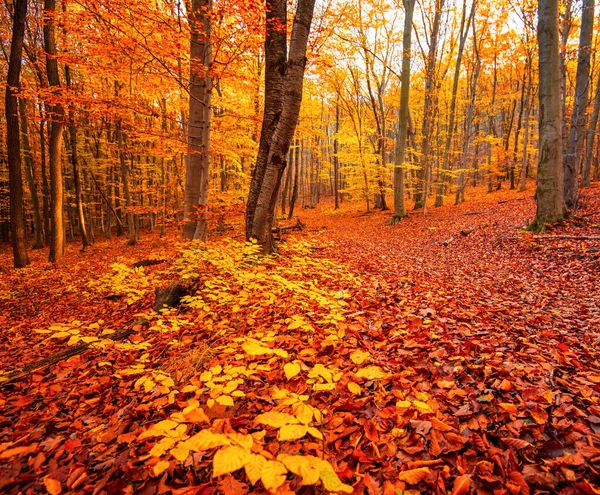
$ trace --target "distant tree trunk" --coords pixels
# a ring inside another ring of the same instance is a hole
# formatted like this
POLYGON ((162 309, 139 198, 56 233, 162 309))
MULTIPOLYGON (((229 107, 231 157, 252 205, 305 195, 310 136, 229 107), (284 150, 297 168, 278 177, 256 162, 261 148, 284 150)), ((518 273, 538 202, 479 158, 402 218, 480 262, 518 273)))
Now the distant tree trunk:
POLYGON ((529 157, 528 152, 530 129, 530 119, 532 103, 531 101, 532 91, 531 87, 532 83, 531 65, 530 64, 528 69, 527 86, 526 103, 524 122, 524 131, 523 152, 520 190, 521 192, 526 190, 526 182, 528 167, 528 161, 529 157))
POLYGON ((558 31, 558 0, 540 0, 538 6, 539 83, 540 88, 539 101, 539 149, 538 181, 536 194, 537 204, 536 217, 530 226, 530 230, 539 231, 544 229, 546 224, 559 222, 563 220, 566 213, 563 185, 561 114, 560 73, 560 61, 558 31))
POLYGON ((445 0, 435 0, 435 12, 426 63, 425 92, 422 131, 421 156, 421 169, 417 172, 418 182, 415 193, 415 209, 426 208, 426 202, 428 185, 431 165, 431 143, 434 118, 435 96, 435 69, 437 57, 438 39, 443 6, 445 0))
MULTIPOLYGON (((63 182, 61 156, 64 122, 64 110, 62 104, 59 102, 47 105, 47 114, 50 120, 50 135, 48 148, 50 173, 51 219, 51 228, 49 262, 57 262, 63 257, 65 249, 64 215, 63 208, 63 182)), ((44 42, 46 54, 46 70, 48 83, 55 93, 60 90, 60 82, 57 58, 55 17, 56 9, 56 0, 44 0, 45 17, 44 28, 44 42)))
POLYGON ((257 161, 253 175, 248 199, 246 217, 246 236, 248 240, 256 239, 266 253, 274 250, 272 228, 275 207, 282 176, 286 166, 286 157, 296 128, 301 104, 307 44, 315 4, 315 0, 299 0, 293 25, 290 46, 289 57, 287 57, 287 47, 286 32, 280 26, 286 26, 287 20, 286 0, 267 0, 267 34, 265 44, 265 55, 267 66, 265 73, 265 106, 263 124, 257 161))
POLYGON ((44 226, 44 241, 46 245, 48 245, 51 228, 50 207, 50 188, 48 180, 47 164, 46 145, 45 118, 46 118, 44 108, 42 102, 39 105, 40 120, 39 129, 40 148, 41 152, 40 155, 42 186, 42 202, 44 226))
POLYGON ((290 204, 288 216, 288 220, 293 217, 295 205, 298 197, 299 183, 300 159, 300 146, 298 138, 296 138, 296 145, 293 150, 294 156, 293 163, 294 161, 294 179, 292 191, 290 199, 290 204))
POLYGON ((595 4, 594 0, 584 0, 580 34, 579 49, 576 77, 575 99, 572 113, 566 154, 564 158, 564 189, 565 201, 568 208, 576 207, 578 187, 578 177, 581 153, 583 148, 587 118, 587 112, 590 78, 590 60, 593 29, 595 4))
POLYGON ((24 98, 19 98, 19 103, 22 141, 23 155, 27 180, 32 201, 34 216, 34 231, 35 239, 33 249, 40 249, 44 247, 44 234, 42 217, 40 209, 39 198, 35 177, 33 157, 29 141, 29 133, 26 112, 26 106, 24 98))
POLYGON ((124 143, 121 120, 119 120, 116 125, 118 151, 120 168, 126 211, 127 227, 129 236, 128 243, 130 245, 134 245, 138 242, 134 216, 133 212, 131 210, 132 202, 130 190, 130 175, 131 169, 127 165, 125 158, 124 143))
MULTIPOLYGON (((70 142, 70 153, 71 163, 73 170, 73 176, 75 191, 76 206, 78 215, 79 227, 83 250, 90 246, 90 242, 87 234, 86 221, 84 211, 80 171, 77 147, 77 131, 74 114, 74 109, 71 104, 69 107, 69 115, 68 126, 70 142)), ((65 64, 65 78, 67 87, 71 87, 70 67, 65 64)))
POLYGON ((414 12, 415 0, 404 0, 405 15, 404 22, 401 86, 400 102, 398 120, 398 134, 396 146, 393 181, 394 181, 394 212, 389 225, 394 225, 407 215, 405 204, 405 187, 404 166, 406 145, 408 133, 410 82, 412 21, 414 12))
POLYGON ((450 168, 450 153, 455 129, 456 105, 461 65, 465 44, 472 16, 474 15, 476 2, 473 2, 467 23, 467 2, 464 0, 463 5, 459 35, 459 44, 454 73, 450 111, 448 127, 444 152, 441 179, 438 184, 436 195, 435 206, 439 207, 443 206, 443 197, 446 179, 446 173, 450 168))
POLYGON ((208 236, 207 211, 210 150, 210 133, 212 80, 210 70, 212 62, 211 23, 212 0, 192 0, 191 4, 192 8, 189 14, 191 31, 190 38, 190 87, 188 137, 188 151, 186 167, 184 218, 183 239, 195 239, 206 240, 208 236))
POLYGON ((7 130, 6 136, 7 142, 7 153, 9 173, 11 242, 13 251, 13 263, 15 268, 23 268, 30 263, 27 251, 24 221, 21 146, 19 123, 18 101, 16 93, 19 90, 22 60, 23 43, 27 13, 27 0, 14 0, 13 27, 5 96, 5 106, 7 130))
POLYGON ((567 142, 566 110, 567 92, 567 78, 566 57, 568 40, 573 23, 572 20, 572 10, 573 0, 565 0, 564 5, 564 13, 562 17, 562 31, 560 34, 560 72, 561 76, 560 80, 561 84, 561 94, 562 96, 561 105, 562 113, 561 128, 562 142, 564 146, 567 142))
POLYGON ((333 157, 334 179, 334 208, 336 211, 339 207, 339 156, 338 158, 339 148, 338 134, 339 132, 339 96, 336 100, 335 115, 336 115, 335 126, 335 133, 333 145, 333 157))
POLYGON ((586 187, 590 185, 591 168, 592 162, 594 141, 598 124, 598 120, 600 112, 600 74, 599 74, 594 101, 594 106, 589 126, 587 132, 587 136, 585 158, 583 170, 582 186, 586 187))

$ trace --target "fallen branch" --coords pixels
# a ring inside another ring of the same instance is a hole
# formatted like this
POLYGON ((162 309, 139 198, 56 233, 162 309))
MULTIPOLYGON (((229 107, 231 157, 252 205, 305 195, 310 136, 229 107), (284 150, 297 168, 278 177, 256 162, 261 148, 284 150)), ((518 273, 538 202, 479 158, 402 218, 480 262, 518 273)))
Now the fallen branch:
POLYGON ((165 262, 167 260, 161 259, 145 259, 147 260, 142 260, 134 263, 132 266, 134 268, 149 266, 160 264, 165 262))
POLYGON ((284 232, 287 232, 297 230, 303 230, 305 226, 302 222, 298 219, 296 224, 286 226, 278 227, 274 227, 272 228, 272 232, 276 234, 280 234, 284 232))
POLYGON ((471 233, 476 230, 476 227, 469 227, 469 228, 461 230, 460 233, 461 236, 465 237, 469 235, 471 233))
POLYGON ((444 246, 448 246, 454 239, 454 237, 450 237, 450 238, 442 242, 442 243, 444 246))
POLYGON ((494 213, 498 210, 487 210, 489 211, 473 212, 469 212, 462 214, 462 216, 479 215, 493 213, 494 213))
POLYGON ((523 198, 515 198, 506 200, 498 201, 497 205, 498 204, 503 204, 516 201, 522 201, 530 199, 529 197, 525 197, 523 198))
POLYGON ((536 236, 532 237, 536 240, 555 239, 571 240, 582 241, 586 240, 595 241, 600 241, 600 236, 583 236, 561 235, 543 235, 541 236, 536 236))
MULTIPOLYGON (((26 365, 21 369, 9 373, 6 380, 0 383, 0 388, 4 387, 28 376, 38 371, 42 371, 63 360, 79 354, 88 349, 95 342, 83 343, 70 347, 33 363, 26 365)), ((134 333, 134 328, 146 321, 142 319, 134 323, 132 327, 105 337, 113 341, 120 341, 125 339, 134 333)))

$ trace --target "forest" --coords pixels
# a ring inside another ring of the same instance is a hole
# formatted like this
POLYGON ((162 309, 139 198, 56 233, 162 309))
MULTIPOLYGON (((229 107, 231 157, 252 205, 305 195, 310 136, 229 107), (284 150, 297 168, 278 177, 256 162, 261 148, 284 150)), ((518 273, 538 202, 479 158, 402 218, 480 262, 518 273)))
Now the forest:
POLYGON ((0 104, 0 494, 274 495, 343 493, 373 495, 459 495, 600 494, 600 9, 593 0, 6 0, 0 5, 0 73, 5 97, 0 104))

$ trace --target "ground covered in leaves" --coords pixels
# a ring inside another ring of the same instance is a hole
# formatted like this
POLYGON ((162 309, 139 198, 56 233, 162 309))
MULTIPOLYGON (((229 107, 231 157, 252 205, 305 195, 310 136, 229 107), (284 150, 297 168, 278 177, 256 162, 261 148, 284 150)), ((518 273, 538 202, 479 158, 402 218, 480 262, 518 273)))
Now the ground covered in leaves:
POLYGON ((522 231, 536 208, 529 192, 476 195, 463 204, 410 215, 397 226, 388 228, 389 212, 362 214, 354 203, 334 212, 330 206, 299 212, 306 230, 287 236, 277 257, 264 258, 238 237, 214 239, 206 245, 179 243, 174 235, 163 240, 148 234, 138 246, 125 248, 122 240, 105 241, 80 254, 72 245, 63 266, 44 264, 45 253, 34 253, 32 267, 14 272, 6 245, 0 254, 0 486, 2 493, 73 493, 208 494, 283 493, 456 494, 600 493, 600 293, 598 289, 600 241, 579 238, 600 236, 600 190, 590 187, 575 218, 540 237, 522 231), (154 289, 182 279, 194 289, 178 308, 154 313, 154 289), (166 260, 151 266, 133 269, 133 262, 145 259, 166 260))

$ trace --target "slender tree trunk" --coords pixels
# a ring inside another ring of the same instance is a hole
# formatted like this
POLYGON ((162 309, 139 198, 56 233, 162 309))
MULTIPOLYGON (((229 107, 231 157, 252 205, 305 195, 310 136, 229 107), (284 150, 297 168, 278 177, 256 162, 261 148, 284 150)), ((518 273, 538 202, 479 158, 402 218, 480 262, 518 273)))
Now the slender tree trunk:
POLYGON ((396 148, 393 179, 394 181, 394 213, 390 221, 390 225, 394 225, 407 215, 405 204, 405 187, 404 166, 406 145, 408 133, 410 82, 412 24, 415 2, 415 0, 404 0, 405 15, 404 22, 402 66, 401 83, 401 89, 398 122, 398 134, 396 148))
POLYGON ((521 176, 521 180, 520 191, 526 191, 526 183, 528 168, 528 161, 529 157, 528 152, 530 129, 530 119, 532 103, 531 98, 532 89, 531 87, 532 83, 531 64, 529 64, 527 83, 528 87, 526 97, 526 105, 524 121, 524 131, 523 152, 521 176))
POLYGON ((286 158, 296 127, 301 103, 308 37, 313 15, 315 0, 299 0, 292 30, 289 57, 285 57, 286 51, 286 32, 280 27, 286 25, 286 13, 285 0, 267 0, 267 13, 270 6, 273 10, 269 15, 271 19, 279 19, 280 23, 276 26, 267 24, 267 35, 265 53, 267 62, 277 67, 284 63, 284 73, 275 75, 266 70, 265 81, 265 119, 261 136, 261 143, 248 200, 246 218, 246 234, 248 239, 255 239, 262 245, 265 252, 272 252, 274 248, 272 233, 274 211, 282 176, 286 166, 286 158), (272 98, 269 104, 281 109, 281 113, 273 113, 273 108, 267 108, 267 89, 273 76, 276 84, 275 93, 271 87, 268 95, 272 98), (259 158, 266 153, 264 166, 260 164, 259 158), (277 34, 278 42, 272 38, 275 30, 277 34), (268 142, 268 153, 264 148, 268 142))
POLYGON ((435 206, 439 207, 443 206, 443 197, 447 171, 450 170, 450 153, 455 129, 456 105, 461 66, 464 48, 472 16, 474 15, 476 2, 473 2, 467 23, 467 2, 464 0, 463 5, 460 30, 459 44, 454 73, 450 112, 448 128, 444 152, 441 179, 437 187, 435 206))
POLYGON ((135 245, 137 242, 137 237, 134 214, 131 210, 132 202, 130 190, 130 167, 128 167, 125 159, 124 142, 122 130, 122 122, 119 120, 116 125, 118 151, 122 184, 126 210, 127 228, 129 236, 128 243, 130 245, 135 245))
POLYGON ((42 203, 44 227, 44 241, 45 245, 48 245, 50 240, 51 223, 50 208, 50 188, 48 179, 46 145, 46 137, 45 124, 46 114, 42 103, 39 104, 40 120, 39 130, 40 148, 40 155, 42 186, 42 203))
MULTIPOLYGON (((64 123, 64 110, 62 104, 58 102, 47 106, 48 114, 50 121, 50 135, 48 148, 50 173, 51 219, 51 229, 49 262, 57 262, 63 257, 65 249, 64 215, 63 208, 63 183, 61 155, 64 123)), ((50 86, 57 94, 60 90, 60 82, 57 59, 55 15, 56 11, 56 0, 44 0, 45 17, 44 30, 44 40, 46 55, 46 69, 48 82, 50 86)))
POLYGON ((296 145, 293 150, 294 154, 294 179, 292 191, 290 199, 290 204, 288 216, 288 220, 293 217, 295 205, 297 201, 299 188, 300 168, 300 144, 298 138, 296 138, 296 145))
POLYGON ((587 132, 587 136, 585 158, 583 170, 582 186, 586 187, 590 185, 591 166, 592 162, 594 142, 596 134, 596 130, 598 125, 598 120, 600 112, 600 75, 599 73, 594 102, 594 106, 589 126, 587 132))
POLYGON ((565 0, 565 10, 562 19, 562 31, 560 34, 560 54, 561 94, 562 98, 561 103, 562 116, 561 129, 563 146, 567 143, 568 134, 567 133, 566 119, 567 83, 567 78, 566 57, 568 40, 572 26, 572 10, 573 0, 565 0))
POLYGON ((564 189, 565 201, 568 208, 574 208, 577 202, 578 184, 578 177, 581 153, 583 149, 587 116, 587 111, 590 79, 589 75, 590 69, 590 60, 593 29, 595 4, 594 0, 584 0, 580 34, 579 49, 576 77, 575 99, 571 119, 567 148, 564 158, 564 189))
POLYGON ((338 155, 339 151, 339 143, 338 139, 339 129, 339 95, 336 100, 335 115, 336 115, 335 126, 335 133, 333 145, 333 151, 334 185, 334 208, 336 211, 339 207, 339 159, 338 155))
POLYGON ((563 184, 561 114, 560 73, 560 63, 558 25, 558 0, 540 0, 538 6, 539 83, 540 87, 539 102, 540 132, 538 178, 536 197, 537 201, 536 217, 530 226, 530 230, 541 231, 548 224, 562 221, 566 213, 563 184))
POLYGON ((19 91, 22 60, 23 43, 27 13, 27 0, 14 0, 13 27, 5 96, 5 106, 7 130, 6 134, 9 175, 11 240, 13 252, 13 262, 15 268, 23 268, 30 263, 27 251, 24 218, 22 173, 21 148, 19 125, 18 98, 15 92, 19 91))
POLYGON ((188 150, 186 169, 184 220, 183 239, 195 239, 206 240, 208 236, 207 213, 210 148, 210 131, 212 79, 210 73, 212 61, 211 26, 210 18, 212 9, 212 0, 192 0, 191 4, 192 8, 189 16, 191 29, 190 48, 190 89, 188 135, 188 150))
POLYGON ((26 106, 24 98, 19 98, 20 119, 23 155, 27 180, 32 200, 34 216, 34 231, 35 239, 33 249, 40 249, 44 247, 44 238, 43 223, 40 209, 39 198, 35 176, 35 170, 32 153, 29 141, 29 133, 26 112, 26 106))

